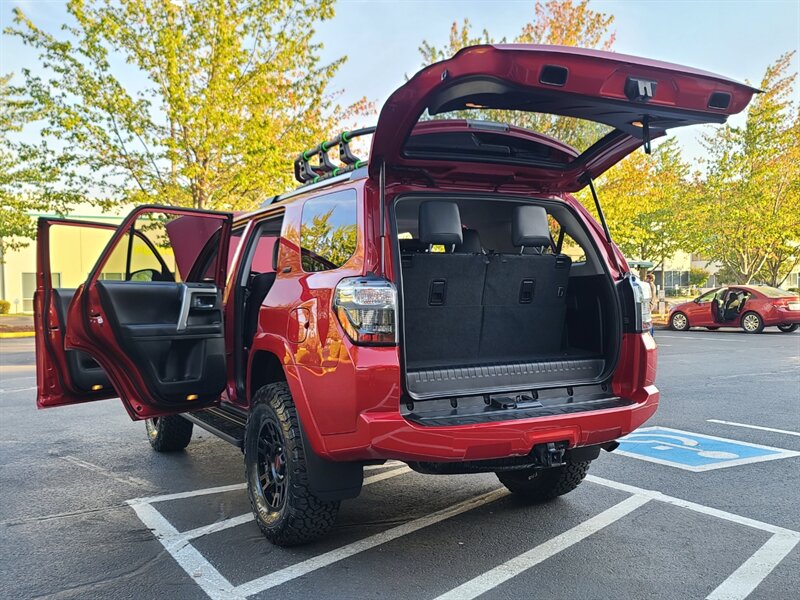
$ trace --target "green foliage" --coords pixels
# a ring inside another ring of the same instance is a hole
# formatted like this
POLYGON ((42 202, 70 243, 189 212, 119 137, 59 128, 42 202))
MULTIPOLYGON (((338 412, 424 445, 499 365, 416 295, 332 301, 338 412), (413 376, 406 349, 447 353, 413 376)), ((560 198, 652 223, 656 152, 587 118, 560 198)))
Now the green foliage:
POLYGON ((76 175, 90 173, 93 181, 73 180, 75 192, 93 192, 116 201, 151 202, 228 210, 251 208, 265 198, 292 185, 291 160, 300 151, 321 141, 343 121, 370 108, 365 101, 342 108, 327 87, 345 58, 326 64, 319 61, 320 45, 312 41, 315 24, 333 17, 333 0, 203 0, 179 2, 172 0, 70 0, 66 6, 72 19, 61 38, 40 28, 19 9, 15 9, 15 26, 7 31, 38 52, 42 69, 25 72, 25 90, 43 121, 43 135, 70 149, 68 165, 76 175), (125 87, 117 74, 126 71, 126 80, 136 84, 125 87))
POLYGON ((303 251, 302 262, 304 270, 308 272, 320 271, 338 267, 344 264, 353 254, 356 248, 357 240, 357 227, 355 223, 335 227, 330 223, 334 208, 324 213, 314 216, 310 226, 304 223, 301 229, 301 247, 303 251))
POLYGON ((0 76, 0 261, 5 252, 24 247, 35 234, 35 223, 26 213, 38 211, 64 213, 70 204, 79 201, 80 197, 64 187, 69 181, 69 177, 65 175, 63 159, 52 154, 45 143, 33 144, 19 142, 12 136, 37 117, 32 103, 19 95, 11 85, 11 75, 0 76))
MULTIPOLYGON (((449 58, 464 47, 480 44, 507 43, 547 44, 573 46, 610 50, 616 36, 610 29, 615 17, 589 9, 589 0, 548 0, 544 2, 535 2, 533 19, 523 25, 519 34, 510 41, 505 38, 497 39, 485 30, 479 34, 473 33, 471 23, 466 18, 460 26, 456 21, 452 23, 448 42, 440 48, 424 40, 419 48, 423 66, 449 58)), ((539 132, 581 149, 586 148, 612 129, 604 125, 572 118, 516 111, 474 109, 450 113, 440 116, 446 118, 464 118, 502 122, 539 132)))
MULTIPOLYGON (((684 248, 688 234, 685 217, 697 192, 698 184, 690 179, 689 168, 682 158, 676 138, 669 138, 653 148, 653 153, 649 156, 642 152, 635 152, 608 171, 596 182, 597 191, 613 239, 626 256, 659 264, 667 257, 684 248)), ((590 192, 584 188, 577 196, 590 211, 594 212, 594 204, 590 192)))
POLYGON ((779 285, 800 260, 797 243, 800 238, 800 113, 795 98, 797 73, 790 73, 794 52, 784 55, 768 67, 759 87, 765 91, 752 100, 744 127, 725 126, 717 128, 705 137, 709 169, 702 195, 693 212, 691 228, 696 233, 693 246, 709 258, 720 262, 733 283, 745 284, 755 280, 763 280, 772 285, 779 285))
POLYGON ((11 306, 10 302, 6 300, 0 300, 0 314, 9 314, 11 306))
POLYGON ((691 267, 689 274, 689 285, 696 287, 703 287, 707 282, 710 277, 710 273, 704 269, 697 267, 691 267))

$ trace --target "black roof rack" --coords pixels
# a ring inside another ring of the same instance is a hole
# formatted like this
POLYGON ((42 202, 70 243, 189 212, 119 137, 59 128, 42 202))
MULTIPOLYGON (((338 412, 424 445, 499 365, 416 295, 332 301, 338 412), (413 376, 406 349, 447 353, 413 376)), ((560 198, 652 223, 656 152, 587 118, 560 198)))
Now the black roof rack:
POLYGON ((330 140, 322 142, 318 145, 301 153, 294 161, 294 174, 297 181, 304 185, 316 183, 329 178, 353 171, 366 165, 367 161, 360 159, 352 153, 349 144, 355 138, 375 133, 376 127, 372 126, 351 131, 345 131, 330 140), (339 152, 339 159, 345 166, 336 166, 331 162, 328 152, 338 146, 339 152), (319 157, 318 164, 311 165, 311 161, 315 156, 319 157))

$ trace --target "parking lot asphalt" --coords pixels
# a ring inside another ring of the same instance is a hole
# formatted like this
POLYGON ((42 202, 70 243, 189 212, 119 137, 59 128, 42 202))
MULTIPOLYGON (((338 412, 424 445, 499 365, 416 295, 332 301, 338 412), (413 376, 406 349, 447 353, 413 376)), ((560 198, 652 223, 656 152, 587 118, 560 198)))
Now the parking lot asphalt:
POLYGON ((590 476, 576 491, 549 504, 529 507, 507 494, 493 475, 424 476, 393 463, 367 470, 360 498, 343 503, 337 528, 320 543, 284 550, 266 542, 249 516, 240 451, 197 428, 191 444, 184 453, 163 456, 150 450, 142 423, 131 423, 118 400, 36 412, 33 339, 0 340, 0 597, 7 598, 399 598, 584 598, 588 599, 693 598, 796 598, 800 582, 800 391, 800 335, 768 331, 758 336, 735 331, 655 332, 660 348, 658 386, 663 392, 659 411, 647 425, 669 430, 646 430, 627 454, 605 453, 591 466, 590 476), (752 450, 768 457, 695 471, 635 457, 640 448, 651 456, 670 457, 679 445, 691 459, 725 462, 731 442, 770 447, 752 450))

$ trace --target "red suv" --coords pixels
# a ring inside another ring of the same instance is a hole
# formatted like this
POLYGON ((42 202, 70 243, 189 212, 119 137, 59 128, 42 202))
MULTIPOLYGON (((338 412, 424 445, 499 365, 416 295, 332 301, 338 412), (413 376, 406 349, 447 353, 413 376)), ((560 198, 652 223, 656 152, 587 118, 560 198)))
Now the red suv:
POLYGON ((296 158, 295 175, 304 184, 245 215, 156 206, 139 206, 118 226, 47 218, 39 222, 36 308, 38 407, 53 407, 119 396, 132 419, 146 420, 149 441, 158 452, 184 449, 196 424, 243 449, 248 490, 256 520, 266 537, 278 544, 299 544, 321 535, 333 525, 340 501, 360 494, 363 466, 396 459, 428 474, 492 472, 514 493, 533 502, 550 499, 576 488, 601 449, 613 450, 617 440, 643 424, 657 410, 656 346, 648 331, 641 289, 609 235, 595 194, 599 223, 572 195, 622 158, 675 126, 720 122, 744 109, 756 89, 703 71, 618 54, 572 48, 512 45, 471 47, 418 73, 389 97, 374 128, 339 135, 296 158), (478 108, 520 110, 546 114, 545 119, 579 119, 598 139, 580 150, 529 130, 492 122, 426 117, 478 108), (352 138, 373 133, 369 163, 352 154, 352 138), (328 155, 338 148, 339 167, 328 155))

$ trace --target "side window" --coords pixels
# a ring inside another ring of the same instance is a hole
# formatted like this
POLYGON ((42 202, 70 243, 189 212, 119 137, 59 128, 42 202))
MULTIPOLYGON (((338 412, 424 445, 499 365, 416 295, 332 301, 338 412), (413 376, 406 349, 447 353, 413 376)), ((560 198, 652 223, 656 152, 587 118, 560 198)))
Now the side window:
POLYGON ((586 262, 586 255, 584 250, 565 230, 563 233, 563 239, 560 237, 562 232, 562 226, 552 215, 548 215, 548 222, 552 238, 557 245, 561 239, 560 253, 569 256, 574 263, 586 262))
MULTIPOLYGON (((101 269, 97 279, 129 281, 134 282, 167 281, 174 282, 203 280, 204 273, 194 265, 209 256, 209 251, 215 250, 221 225, 220 218, 189 215, 177 215, 160 212, 145 212, 139 216, 123 238, 119 240, 101 269)), ((214 274, 217 256, 214 251, 206 270, 214 274)))
MULTIPOLYGON (((72 289, 76 288, 85 282, 95 263, 114 233, 114 227, 92 226, 87 224, 53 223, 49 229, 49 259, 52 287, 57 289, 61 288, 72 289)), ((32 299, 36 284, 35 274, 31 274, 27 287, 23 273, 24 302, 28 307, 28 299, 26 289, 30 292, 30 310, 33 310, 32 299)), ((110 267, 104 275, 117 275, 120 280, 125 270, 114 272, 110 267)))
POLYGON ((303 270, 307 272, 316 272, 336 269, 345 264, 355 251, 357 243, 357 195, 355 190, 346 190, 308 200, 303 207, 301 229, 301 258, 303 270))
POLYGON ((697 301, 702 304, 707 303, 713 300, 718 292, 717 290, 713 290, 698 297, 697 301))

